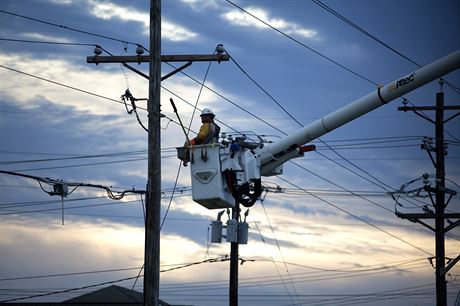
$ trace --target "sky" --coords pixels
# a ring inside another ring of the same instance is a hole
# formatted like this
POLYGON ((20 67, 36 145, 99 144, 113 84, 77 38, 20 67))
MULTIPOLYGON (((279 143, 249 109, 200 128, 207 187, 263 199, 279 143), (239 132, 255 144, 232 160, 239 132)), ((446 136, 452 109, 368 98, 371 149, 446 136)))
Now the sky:
MULTIPOLYGON (((229 270, 229 243, 209 244, 209 225, 220 210, 210 210, 192 201, 190 167, 181 167, 174 150, 186 140, 168 99, 173 98, 184 126, 191 126, 191 135, 200 128, 199 111, 205 107, 213 108, 222 132, 247 135, 273 142, 377 89, 377 85, 390 83, 460 48, 460 1, 408 0, 398 1, 326 0, 322 2, 361 28, 361 32, 320 6, 317 1, 297 0, 232 0, 248 14, 225 0, 163 0, 162 5, 162 54, 213 54, 217 45, 222 43, 234 61, 198 62, 162 82, 161 163, 162 219, 170 207, 161 231, 161 265, 160 298, 172 304, 227 305, 229 270)), ((249 244, 240 246, 239 297, 240 305, 435 305, 435 271, 429 259, 435 253, 433 232, 423 226, 398 218, 394 212, 419 213, 434 207, 426 194, 406 193, 423 186, 422 175, 428 173, 428 182, 434 184, 435 169, 427 152, 419 149, 424 137, 434 137, 434 124, 413 113, 397 111, 403 99, 399 98, 313 141, 317 150, 284 165, 284 175, 261 178, 266 191, 249 212, 249 244), (398 190, 406 191, 396 200, 390 194, 398 190)), ((118 64, 87 64, 96 44, 113 55, 136 55, 136 43, 149 49, 149 0, 118 1, 72 0, 1 0, 0 5, 0 170, 36 177, 105 186, 114 191, 145 189, 147 174, 147 134, 120 98, 127 88, 138 99, 148 98, 148 81, 118 64)), ((110 282, 130 278, 115 284, 142 291, 142 277, 134 284, 144 260, 144 198, 132 193, 117 201, 109 199, 104 189, 80 186, 63 199, 48 194, 52 187, 29 177, 0 174, 0 302, 43 294, 50 295, 20 300, 28 302, 62 301, 105 286, 110 282), (61 293, 56 292, 99 284, 104 285, 61 293)), ((457 117, 445 124, 447 148, 446 163, 446 187, 460 192, 460 125, 457 117)), ((404 96, 412 106, 432 106, 441 87, 436 80, 404 96)), ((446 105, 459 105, 460 73, 455 71, 445 76, 443 89, 446 105)), ((453 306, 460 288, 458 264, 447 274, 448 304, 453 306)), ((460 232, 455 227, 446 238, 446 256, 453 259, 458 255, 460 232)), ((139 120, 147 126, 146 101, 137 101, 139 120)), ((460 212, 458 197, 451 198, 447 211, 460 212)), ((148 62, 131 65, 148 74, 148 62)), ((170 64, 162 63, 162 76, 174 69, 170 64)), ((455 115, 455 111, 446 111, 446 118, 455 115)))

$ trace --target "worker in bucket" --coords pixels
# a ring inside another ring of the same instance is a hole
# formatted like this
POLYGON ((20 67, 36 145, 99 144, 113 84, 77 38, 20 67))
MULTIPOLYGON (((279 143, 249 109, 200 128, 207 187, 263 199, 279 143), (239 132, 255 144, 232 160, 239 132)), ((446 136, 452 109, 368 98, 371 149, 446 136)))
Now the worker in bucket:
POLYGON ((215 116, 213 112, 210 108, 204 108, 201 113, 200 118, 201 116, 202 125, 197 136, 189 141, 185 143, 184 147, 187 148, 185 156, 182 158, 184 166, 186 166, 189 160, 188 147, 191 145, 197 145, 213 143, 218 141, 220 131, 220 127, 213 121, 215 116))

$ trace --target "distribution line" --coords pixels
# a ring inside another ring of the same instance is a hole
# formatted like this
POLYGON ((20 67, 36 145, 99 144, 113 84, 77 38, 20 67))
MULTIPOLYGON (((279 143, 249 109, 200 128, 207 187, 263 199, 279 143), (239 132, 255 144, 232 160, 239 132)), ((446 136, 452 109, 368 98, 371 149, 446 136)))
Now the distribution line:
POLYGON ((45 41, 25 40, 16 39, 0 38, 0 41, 17 42, 26 43, 45 44, 60 45, 79 46, 92 46, 96 47, 99 45, 95 44, 84 43, 64 42, 59 42, 45 41))
POLYGON ((104 35, 94 33, 78 29, 64 25, 61 25, 48 21, 27 16, 16 13, 15 13, 0 9, 0 13, 2 13, 21 18, 45 24, 63 29, 64 29, 84 34, 97 37, 120 42, 124 44, 130 44, 138 46, 140 46, 139 44, 125 40, 123 40, 111 37, 104 35))
MULTIPOLYGON (((94 96, 113 102, 124 105, 124 103, 120 101, 107 97, 94 93, 81 89, 68 85, 55 81, 42 77, 28 73, 9 67, 0 64, 0 67, 8 70, 12 71, 31 77, 44 81, 70 89, 94 96)), ((164 117, 166 118, 178 125, 180 124, 176 121, 172 119, 167 116, 164 117)), ((141 107, 136 107, 145 111, 149 111, 145 108, 141 107)), ((197 132, 191 131, 195 133, 197 132)))
MULTIPOLYGON (((38 78, 52 83, 56 84, 73 89, 86 93, 90 94, 95 95, 95 94, 82 90, 77 89, 73 87, 69 86, 63 84, 39 77, 14 69, 0 65, 0 67, 14 71, 20 73, 36 78, 38 78)), ((105 97, 98 95, 96 95, 102 98, 108 99, 114 101, 118 103, 122 103, 122 102, 105 97)), ((172 93, 171 90, 170 92, 172 93)))
MULTIPOLYGON (((351 169, 346 167, 338 162, 334 161, 333 162, 356 175, 385 190, 390 191, 385 187, 390 187, 391 191, 395 191, 396 189, 388 185, 354 163, 348 160, 320 138, 317 139, 326 146, 330 150, 331 150, 341 158, 356 168, 360 170, 367 175, 384 186, 380 185, 364 176, 351 169)), ((271 95, 252 77, 243 69, 241 65, 237 63, 237 61, 229 55, 232 60, 243 73, 260 89, 273 101, 288 115, 300 126, 304 126, 297 120, 271 95)), ((316 153, 328 159, 328 157, 318 152, 316 153)), ((380 205, 377 206, 390 210, 380 205)), ((404 199, 407 201, 413 204, 410 200, 404 199)), ((424 204, 426 203, 419 201, 424 204)))
POLYGON ((293 41, 297 44, 307 49, 323 58, 332 63, 344 69, 358 77, 378 87, 378 83, 374 82, 368 78, 358 73, 343 65, 310 47, 291 36, 278 29, 267 22, 258 17, 251 13, 229 0, 224 0, 238 9, 262 23, 280 34, 293 41))
MULTIPOLYGON (((261 205, 265 214, 266 217, 274 239, 280 254, 290 281, 293 290, 298 302, 300 303, 297 291, 291 275, 288 268, 285 260, 284 255, 281 249, 278 239, 277 239, 268 214, 263 203, 263 201, 261 198, 261 205)), ((275 263, 275 266, 279 274, 278 268, 275 263)), ((289 292, 286 287, 286 289, 289 295, 289 292)), ((281 277, 280 275, 280 278, 284 281, 281 277)))
MULTIPOLYGON (((252 77, 242 68, 240 64, 238 64, 236 60, 228 54, 232 60, 243 73, 260 89, 273 101, 291 118, 301 127, 304 126, 288 111, 266 90, 252 77)), ((367 171, 358 166, 354 163, 348 160, 342 155, 336 151, 319 137, 318 136, 318 140, 335 153, 341 158, 358 169, 367 174, 367 175, 385 186, 390 187, 392 191, 397 190, 389 186, 378 179, 367 171)), ((359 174, 351 169, 344 167, 342 164, 338 163, 336 164, 368 181, 376 185, 381 188, 386 190, 385 188, 377 184, 373 181, 359 174)))
MULTIPOLYGON (((385 47, 403 58, 415 65, 421 68, 422 66, 410 58, 373 35, 361 27, 333 9, 329 6, 319 0, 312 0, 312 2, 316 4, 338 18, 344 22, 357 30, 385 47)), ((444 80, 457 94, 460 94, 459 89, 454 85, 444 80)))
MULTIPOLYGON (((211 64, 212 66, 212 61, 209 61, 209 63, 204 76, 203 81, 200 88, 195 105, 194 106, 192 114, 188 128, 186 136, 187 139, 189 139, 189 134, 191 130, 191 126, 193 121, 194 115, 196 110, 202 93, 203 87, 205 83, 210 70, 211 64)), ((181 170, 182 166, 182 161, 180 161, 179 164, 174 184, 173 191, 170 198, 166 211, 160 226, 160 232, 165 222, 171 206, 174 194, 175 189, 177 185, 181 170)), ((215 52, 215 50, 213 54, 214 56, 215 52)))
MULTIPOLYGON (((28 73, 9 67, 0 64, 0 67, 11 71, 31 77, 44 81, 57 85, 64 87, 81 92, 87 94, 100 98, 113 102, 121 104, 123 104, 123 102, 110 98, 91 92, 68 85, 55 81, 42 77, 28 73)), ((147 110, 147 109, 139 107, 140 109, 147 110)))
MULTIPOLYGON (((277 128, 260 118, 244 109, 243 110, 251 115, 257 119, 260 120, 265 123, 274 128, 285 135, 287 135, 286 133, 277 128)), ((250 77, 247 73, 241 66, 237 64, 235 60, 233 58, 233 60, 248 77, 254 82, 258 85, 259 89, 261 87, 254 79, 250 77)), ((268 94, 266 90, 264 90, 270 97, 272 99, 286 112, 293 118, 294 117, 282 107, 272 96, 268 94)), ((348 162, 350 163, 365 173, 366 173, 370 176, 373 177, 373 176, 353 163, 352 164, 349 160, 348 162)), ((352 170, 343 166, 344 165, 338 164, 348 170, 357 175, 359 175, 359 174, 352 170)), ((330 146, 320 139, 318 139, 326 145, 329 149, 335 151, 330 146)), ((361 176, 363 178, 374 184, 375 184, 375 182, 361 176)), ((220 96, 228 101, 233 104, 233 102, 220 95, 220 96)), ((198 81, 184 73, 183 74, 187 76, 193 80, 198 81)), ((343 159, 345 158, 337 152, 336 153, 343 159)), ((301 123, 294 119, 299 125, 301 123)), ((382 186, 376 185, 380 187, 382 186)))
MULTIPOLYGON (((263 23, 267 26, 279 33, 290 39, 320 56, 343 68, 352 73, 373 84, 378 86, 378 83, 374 82, 351 70, 337 62, 312 49, 312 48, 302 43, 296 39, 280 30, 254 15, 249 12, 241 7, 235 4, 229 0, 225 0, 230 4, 252 17, 257 20, 263 23)), ((321 138, 318 138, 321 142, 329 148, 340 157, 348 163, 352 165, 356 168, 365 173, 378 182, 396 191, 396 189, 384 183, 371 174, 354 163, 348 160, 329 146, 328 144, 321 140, 321 138)), ((284 108, 265 90, 252 78, 237 64, 238 67, 260 88, 273 100, 292 118, 301 126, 303 126, 284 108)), ((350 169, 343 167, 352 173, 357 174, 356 172, 350 169)), ((368 179, 370 182, 375 184, 376 183, 368 179)), ((339 164, 340 167, 344 165, 339 164)), ((232 60, 236 63, 234 59, 232 60)))
POLYGON ((385 230, 369 222, 358 216, 351 213, 324 199, 313 194, 291 182, 290 182, 279 176, 278 177, 278 178, 295 187, 303 190, 308 194, 329 205, 337 209, 354 218, 359 220, 380 231, 381 231, 394 238, 423 252, 428 255, 433 256, 432 254, 413 244, 408 242, 385 230))
MULTIPOLYGON (((75 288, 65 289, 67 290, 56 291, 40 294, 25 297, 21 297, 0 301, 0 303, 12 302, 15 301, 28 299, 53 295, 65 293, 90 288, 97 287, 105 285, 117 283, 137 278, 137 276, 133 277, 129 277, 111 281, 104 282, 96 284, 75 288)), ((160 273, 167 272, 179 269, 181 269, 205 263, 209 263, 226 261, 229 259, 223 258, 217 258, 215 259, 209 259, 198 262, 189 263, 182 266, 170 268, 168 269, 160 270, 160 273)))
MULTIPOLYGON (((367 171, 360 167, 356 164, 347 159, 319 137, 318 136, 318 140, 325 145, 328 149, 332 151, 342 159, 354 167, 366 174, 374 180, 372 180, 351 169, 346 167, 340 163, 331 159, 325 155, 318 152, 315 152, 325 158, 330 160, 339 166, 369 182, 389 192, 393 192, 396 191, 396 188, 390 186, 374 176, 367 171), (379 183, 383 185, 379 185, 379 183)), ((303 125, 292 115, 271 95, 252 77, 243 69, 241 65, 237 63, 235 59, 230 56, 232 60, 243 73, 260 89, 273 101, 291 118, 300 126, 303 127, 303 125)), ((421 208, 410 200, 406 199, 404 200, 421 208)), ((415 199, 419 203, 426 204, 425 202, 415 199)))
MULTIPOLYGON (((326 285, 332 280, 343 280, 353 278, 367 277, 371 275, 378 275, 380 276, 384 273, 388 273, 401 272, 401 269, 389 270, 377 271, 371 271, 359 273, 345 273, 341 272, 322 275, 314 275, 310 272, 298 273, 293 273, 294 279, 297 283, 327 282, 326 285)), ((176 292, 179 290, 182 292, 196 292, 201 291, 208 292, 211 290, 227 289, 225 281, 215 281, 209 282, 188 283, 184 285, 175 285, 167 286, 163 285, 162 292, 166 294, 172 292, 176 292)), ((254 287, 259 288, 267 286, 280 285, 281 281, 277 280, 278 276, 275 275, 271 276, 265 276, 254 278, 250 278, 250 280, 242 279, 240 288, 250 288, 254 287)), ((412 272, 414 269, 426 268, 426 265, 422 266, 411 267, 412 272)))

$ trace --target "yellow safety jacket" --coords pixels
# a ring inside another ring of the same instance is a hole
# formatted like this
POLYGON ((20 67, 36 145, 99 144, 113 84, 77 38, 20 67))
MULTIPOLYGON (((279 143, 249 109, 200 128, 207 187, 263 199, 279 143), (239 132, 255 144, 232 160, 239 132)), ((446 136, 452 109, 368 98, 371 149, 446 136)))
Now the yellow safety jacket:
POLYGON ((217 124, 213 123, 203 123, 198 134, 195 138, 191 140, 191 144, 194 145, 205 144, 209 143, 213 141, 217 141, 220 132, 220 128, 217 124))

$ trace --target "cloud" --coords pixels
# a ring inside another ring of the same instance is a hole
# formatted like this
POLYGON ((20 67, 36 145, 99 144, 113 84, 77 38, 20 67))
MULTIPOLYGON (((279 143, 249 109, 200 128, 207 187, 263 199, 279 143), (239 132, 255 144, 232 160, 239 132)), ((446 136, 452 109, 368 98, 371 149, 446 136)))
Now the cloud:
MULTIPOLYGON (((149 13, 145 13, 129 7, 120 6, 110 2, 104 2, 89 0, 88 2, 91 6, 91 14, 99 18, 107 20, 114 19, 118 19, 125 22, 130 21, 134 21, 143 24, 144 35, 149 35, 150 23, 150 18, 149 13)), ((197 38, 198 34, 189 29, 168 20, 162 17, 162 38, 167 39, 174 42, 187 41, 197 38)))
POLYGON ((188 5, 194 10, 198 11, 202 11, 208 9, 214 9, 218 8, 218 5, 216 0, 181 0, 184 4, 188 5))
MULTIPOLYGON (((124 79, 119 73, 115 74, 108 71, 102 71, 90 66, 76 66, 65 60, 57 58, 52 60, 48 59, 38 59, 30 57, 25 54, 21 55, 4 53, 0 53, 0 63, 5 66, 37 76, 52 80, 60 81, 66 85, 83 89, 107 97, 111 97, 115 100, 119 100, 119 95, 126 86, 124 79), (119 88, 121 91, 114 94, 113 88, 119 88)), ((69 106, 78 112, 87 112, 91 114, 108 115, 120 115, 123 108, 116 108, 108 107, 108 100, 104 101, 93 96, 83 94, 74 90, 70 90, 63 87, 11 71, 1 68, 0 75, 3 81, 0 89, 2 93, 9 96, 26 109, 38 109, 40 106, 39 100, 44 100, 53 101, 53 104, 69 106)), ((134 92, 141 92, 140 87, 146 91, 145 82, 141 83, 132 82, 131 87, 135 87, 134 92)))
MULTIPOLYGON (((295 35, 311 39, 318 39, 318 34, 316 30, 303 27, 302 25, 292 22, 286 20, 281 18, 275 18, 271 17, 268 11, 260 8, 254 7, 249 7, 245 9, 245 10, 274 27, 290 35, 295 35)), ((234 9, 225 13, 221 15, 222 18, 230 22, 231 24, 244 27, 254 27, 260 29, 268 29, 269 27, 263 23, 246 13, 236 9, 234 9)))
POLYGON ((31 39, 43 41, 48 41, 62 43, 68 43, 72 42, 68 39, 54 36, 51 36, 45 35, 38 33, 30 32, 26 32, 24 33, 20 33, 20 36, 23 38, 27 39, 31 39))

